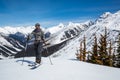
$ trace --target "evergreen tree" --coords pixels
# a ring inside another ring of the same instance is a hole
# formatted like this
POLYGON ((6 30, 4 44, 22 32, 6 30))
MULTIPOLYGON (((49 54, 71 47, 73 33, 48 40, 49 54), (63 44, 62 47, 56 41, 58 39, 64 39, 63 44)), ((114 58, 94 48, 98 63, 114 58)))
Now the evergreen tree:
MULTIPOLYGON (((79 53, 76 54, 78 60, 79 59, 80 61, 86 61, 86 53, 88 53, 86 52, 86 39, 84 35, 84 40, 80 43, 80 49, 79 49, 79 53)), ((77 52, 78 52, 78 51, 77 52)))
POLYGON ((119 67, 120 67, 120 32, 119 35, 118 48, 117 50, 118 54, 116 55, 116 59, 117 63, 116 66, 119 67))
POLYGON ((82 45, 82 41, 80 44, 80 61, 83 61, 83 52, 82 45))
POLYGON ((112 49, 112 43, 110 39, 109 48, 109 54, 108 58, 110 58, 108 60, 109 66, 113 66, 113 58, 112 51, 113 47, 112 49))
POLYGON ((107 29, 105 27, 105 34, 103 36, 101 33, 101 37, 99 43, 101 45, 98 46, 99 50, 99 55, 100 55, 99 59, 100 59, 102 63, 101 64, 107 65, 106 62, 107 57, 108 59, 107 46, 107 29))
POLYGON ((86 61, 91 62, 97 64, 111 66, 113 66, 114 62, 117 62, 117 67, 120 67, 120 33, 119 36, 119 41, 117 42, 119 42, 117 51, 118 53, 117 57, 114 53, 114 50, 112 53, 112 48, 113 50, 112 45, 111 39, 108 46, 107 37, 107 30, 105 26, 105 31, 103 36, 101 33, 100 37, 101 36, 99 40, 99 45, 97 41, 98 41, 95 33, 93 48, 92 47, 92 52, 90 51, 87 52, 86 49, 86 39, 85 35, 84 38, 82 42, 80 43, 79 54, 77 54, 77 58, 81 61, 86 61), (90 53, 91 55, 88 54, 90 53), (87 53, 88 55, 86 56, 87 53), (87 60, 86 59, 87 56, 87 60))
POLYGON ((93 63, 97 63, 98 53, 98 47, 96 33, 94 39, 94 44, 92 50, 91 62, 93 63))
POLYGON ((80 42, 80 48, 81 49, 77 50, 77 55, 76 53, 77 59, 79 59, 81 61, 83 61, 83 53, 82 42, 80 42))
POLYGON ((83 46, 84 46, 83 49, 83 61, 86 61, 86 52, 87 54, 86 49, 86 37, 84 35, 83 46))
POLYGON ((79 50, 77 49, 76 57, 78 60, 80 56, 79 55, 79 50))

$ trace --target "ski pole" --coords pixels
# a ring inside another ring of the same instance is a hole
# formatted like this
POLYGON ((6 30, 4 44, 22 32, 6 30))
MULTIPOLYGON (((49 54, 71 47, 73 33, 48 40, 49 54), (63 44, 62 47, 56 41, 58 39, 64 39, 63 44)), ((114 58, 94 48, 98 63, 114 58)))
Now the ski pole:
MULTIPOLYGON (((50 60, 51 65, 53 65, 52 61, 50 57, 51 56, 47 56, 49 57, 49 62, 50 60)), ((48 50, 46 46, 47 55, 48 54, 48 50)))
POLYGON ((27 50, 27 46, 28 40, 25 45, 25 50, 24 48, 25 52, 24 54, 23 52, 23 59, 22 64, 23 66, 25 54, 27 50))

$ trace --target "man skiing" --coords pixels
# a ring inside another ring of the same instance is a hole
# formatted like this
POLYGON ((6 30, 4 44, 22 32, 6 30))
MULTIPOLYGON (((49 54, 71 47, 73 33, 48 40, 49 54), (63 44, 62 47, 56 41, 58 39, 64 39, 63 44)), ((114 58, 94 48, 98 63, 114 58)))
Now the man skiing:
POLYGON ((35 62, 39 64, 41 63, 41 57, 43 49, 43 42, 45 45, 44 34, 41 28, 40 29, 40 25, 41 24, 37 23, 35 24, 35 28, 32 32, 28 37, 28 41, 29 40, 31 39, 31 35, 33 35, 35 39, 34 42, 34 47, 36 59, 35 62))

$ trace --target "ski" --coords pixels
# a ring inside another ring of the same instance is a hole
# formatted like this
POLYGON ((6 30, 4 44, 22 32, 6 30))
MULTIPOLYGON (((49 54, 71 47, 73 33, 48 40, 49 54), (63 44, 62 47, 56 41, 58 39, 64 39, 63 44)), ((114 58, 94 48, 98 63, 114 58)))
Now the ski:
POLYGON ((31 67, 36 65, 35 64, 30 64, 27 66, 31 67))
POLYGON ((35 65, 30 68, 32 70, 38 68, 41 64, 37 65, 35 65))
POLYGON ((38 68, 41 64, 38 64, 35 63, 27 65, 29 66, 31 70, 38 68))

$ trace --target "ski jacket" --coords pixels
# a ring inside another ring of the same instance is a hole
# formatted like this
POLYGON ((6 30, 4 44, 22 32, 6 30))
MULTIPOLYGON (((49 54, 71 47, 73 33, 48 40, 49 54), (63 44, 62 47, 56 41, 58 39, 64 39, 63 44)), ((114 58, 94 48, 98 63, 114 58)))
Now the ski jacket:
POLYGON ((44 41, 44 32, 40 29, 36 29, 34 30, 33 30, 31 34, 33 34, 35 39, 35 41, 44 41))

